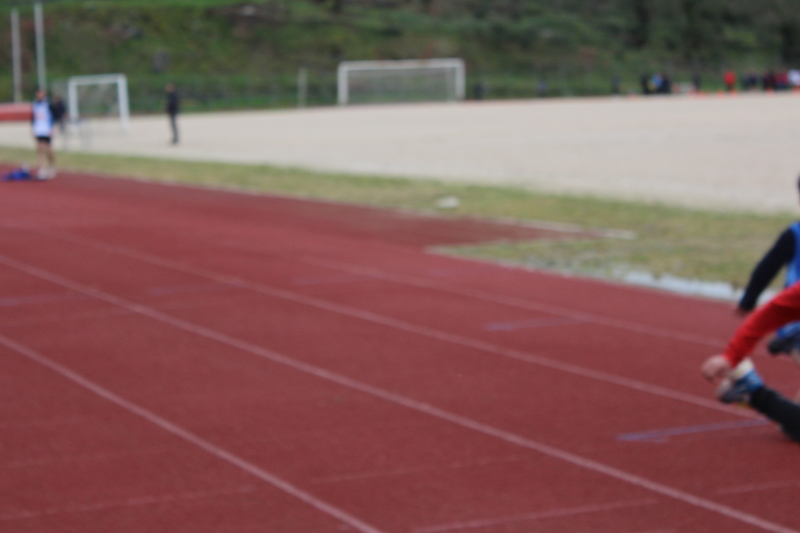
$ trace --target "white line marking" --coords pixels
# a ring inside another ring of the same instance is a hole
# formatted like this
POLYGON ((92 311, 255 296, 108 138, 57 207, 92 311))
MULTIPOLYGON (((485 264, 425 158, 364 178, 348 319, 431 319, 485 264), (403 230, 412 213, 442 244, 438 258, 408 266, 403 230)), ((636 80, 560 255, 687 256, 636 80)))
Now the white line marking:
POLYGON ((64 366, 0 334, 0 343, 22 355, 44 366, 112 403, 140 417, 174 435, 266 482, 322 512, 363 533, 382 533, 381 531, 344 511, 326 502, 245 460, 136 404, 127 400, 64 366))
POLYGON ((0 429, 26 428, 29 427, 40 427, 66 425, 87 424, 97 421, 87 417, 71 417, 67 418, 61 418, 42 420, 33 420, 4 423, 0 424, 0 429))
POLYGON ((800 480, 792 480, 794 481, 775 482, 771 483, 753 484, 718 490, 717 493, 721 495, 726 494, 733 494, 762 491, 781 489, 789 487, 800 487, 800 480))
MULTIPOLYGON (((800 533, 800 531, 789 528, 678 489, 572 453, 474 420, 307 363, 208 328, 188 322, 147 307, 78 283, 60 276, 0 255, 0 262, 29 274, 95 297, 183 330, 318 377, 469 429, 504 441, 622 481, 696 507, 776 533, 800 533)), ((163 428, 269 482, 313 505, 325 506, 330 514, 341 513, 343 517, 362 525, 362 531, 377 531, 344 513, 220 448, 145 410, 134 405, 67 369, 0 335, 0 343, 9 346, 55 370, 114 402, 123 405, 163 428)))
POLYGON ((197 293, 210 292, 223 290, 231 288, 226 284, 212 283, 214 284, 200 284, 184 285, 164 286, 152 287, 147 290, 147 294, 154 296, 164 296, 179 295, 197 293))
MULTIPOLYGON (((522 298, 499 294, 479 289, 466 289, 447 285, 416 276, 389 272, 380 269, 315 257, 308 256, 298 259, 305 263, 391 282, 420 287, 494 303, 565 317, 638 333, 705 345, 715 348, 725 348, 726 340, 651 326, 622 319, 615 319, 522 298)), ((15 226, 13 227, 42 235, 90 246, 124 255, 132 253, 148 255, 125 248, 111 245, 92 239, 66 233, 57 233, 30 226, 15 226)), ((267 255, 274 256, 274 253, 255 246, 231 242, 226 242, 221 246, 267 255)), ((503 268, 503 265, 485 264, 486 267, 503 268)), ((455 259, 465 260, 461 256, 455 259)))
POLYGON ((87 299, 86 295, 66 293, 67 294, 44 294, 28 295, 12 297, 0 297, 0 307, 14 307, 30 305, 56 303, 73 302, 87 299))
POLYGON ((74 321, 87 320, 101 318, 109 318, 115 316, 130 314, 129 311, 122 309, 112 309, 104 311, 89 311, 82 313, 73 313, 52 315, 44 315, 38 314, 32 318, 24 318, 16 320, 4 320, 0 326, 4 329, 8 329, 33 325, 38 325, 50 323, 57 323, 69 321, 74 321))
POLYGON ((630 508, 653 505, 659 502, 655 500, 640 500, 624 501, 605 504, 583 506, 570 508, 557 509, 549 511, 528 513, 517 515, 496 518, 475 520, 415 528, 411 529, 413 533, 434 533, 487 527, 516 522, 541 520, 550 518, 567 517, 592 513, 598 513, 630 508))
POLYGON ((559 326, 585 324, 585 321, 562 317, 557 318, 546 318, 530 319, 495 322, 485 323, 482 328, 484 331, 497 332, 506 332, 515 331, 523 329, 527 329, 546 328, 559 326))
MULTIPOLYGON (((406 322, 393 318, 277 288, 271 287, 149 254, 77 237, 55 237, 96 248, 110 253, 114 253, 159 266, 233 285, 271 296, 321 309, 449 343, 553 369, 657 396, 663 397, 746 418, 754 418, 759 416, 751 411, 728 405, 704 397, 577 365, 538 355, 520 351, 406 322)), ((1 255, 0 262, 22 271, 26 268, 34 268, 1 255)), ((53 281, 63 286, 72 287, 70 283, 53 281)), ((53 274, 47 273, 52 278, 53 274)))
POLYGON ((374 278, 365 276, 342 274, 337 275, 317 276, 310 276, 295 278, 292 280, 292 284, 298 286, 306 286, 330 284, 336 284, 349 283, 374 280, 374 278))
MULTIPOLYGON (((377 279, 439 291, 480 300, 554 315, 643 334, 700 344, 717 348, 724 348, 726 344, 723 340, 641 324, 620 319, 610 318, 516 297, 498 294, 478 289, 468 289, 448 286, 441 283, 409 275, 393 273, 378 269, 330 260, 304 256, 301 261, 315 265, 372 277, 377 279)), ((249 251, 259 252, 255 247, 249 251)))
POLYGON ((116 451, 99 452, 88 454, 82 454, 69 456, 49 457, 30 459, 25 459, 10 461, 0 465, 0 468, 6 468, 10 469, 19 468, 32 468, 50 465, 56 463, 85 462, 83 461, 101 461, 105 459, 111 459, 128 456, 145 455, 153 455, 168 454, 169 450, 162 448, 155 448, 151 449, 123 450, 116 451))
POLYGON ((134 497, 123 500, 100 502, 89 504, 77 504, 31 511, 25 511, 0 515, 0 521, 10 521, 23 520, 55 515, 74 513, 99 511, 114 508, 179 502, 212 497, 243 494, 255 491, 255 487, 249 486, 244 486, 238 488, 190 492, 157 496, 148 496, 134 497))
POLYGON ((323 483, 334 483, 346 481, 352 481, 382 477, 389 477, 411 475, 426 472, 439 470, 469 468, 490 465, 507 462, 515 462, 522 461, 525 459, 516 455, 510 457, 496 458, 466 462, 454 462, 449 464, 413 467, 391 470, 386 470, 365 472, 361 472, 316 478, 312 480, 312 483, 322 484, 323 483))
MULTIPOLYGON (((479 289, 469 289, 454 287, 416 276, 385 271, 381 269, 310 256, 297 259, 305 263, 406 285, 414 286, 524 309, 541 312, 628 331, 704 345, 716 348, 725 348, 726 340, 652 326, 621 319, 615 319, 522 298, 495 293, 479 289)), ((226 242, 221 245, 231 248, 273 256, 274 253, 255 246, 232 242, 226 242)), ((488 262, 487 267, 506 268, 515 268, 488 262)), ((55 237, 60 236, 37 230, 26 228, 30 231, 55 237)), ((448 259, 469 260, 460 256, 445 255, 448 259)))

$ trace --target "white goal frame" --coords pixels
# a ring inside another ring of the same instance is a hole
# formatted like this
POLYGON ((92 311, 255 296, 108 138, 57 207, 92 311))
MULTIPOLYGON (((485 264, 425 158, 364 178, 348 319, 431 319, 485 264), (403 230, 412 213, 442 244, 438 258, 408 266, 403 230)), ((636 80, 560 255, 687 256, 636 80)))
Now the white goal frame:
POLYGON ((70 123, 74 125, 79 125, 81 120, 79 107, 78 90, 79 86, 94 85, 116 85, 120 120, 123 133, 128 133, 130 124, 130 115, 128 91, 127 79, 124 74, 106 74, 102 75, 73 76, 67 79, 67 87, 68 109, 70 123))
POLYGON ((349 76, 350 72, 365 71, 375 71, 386 70, 390 71, 436 69, 443 70, 452 70, 454 77, 453 95, 455 100, 464 100, 466 93, 466 69, 464 60, 460 58, 442 58, 440 59, 414 60, 352 61, 346 61, 339 64, 337 71, 337 93, 339 105, 346 105, 350 103, 349 76))

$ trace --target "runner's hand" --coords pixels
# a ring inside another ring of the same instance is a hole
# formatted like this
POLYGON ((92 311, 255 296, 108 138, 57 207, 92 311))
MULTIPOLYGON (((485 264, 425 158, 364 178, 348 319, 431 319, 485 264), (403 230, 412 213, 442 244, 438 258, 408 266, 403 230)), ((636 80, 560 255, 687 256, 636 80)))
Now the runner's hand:
POLYGON ((713 382, 726 377, 732 368, 727 358, 722 355, 714 355, 706 360, 701 367, 701 371, 704 377, 709 381, 713 382))

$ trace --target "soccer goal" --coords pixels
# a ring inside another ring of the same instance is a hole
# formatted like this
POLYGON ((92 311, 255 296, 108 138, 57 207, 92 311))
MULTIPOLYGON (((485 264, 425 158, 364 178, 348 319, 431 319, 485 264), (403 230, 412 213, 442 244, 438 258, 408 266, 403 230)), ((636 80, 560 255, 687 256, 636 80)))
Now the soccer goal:
POLYGON ((337 74, 338 88, 338 101, 340 105, 367 103, 418 102, 427 101, 455 101, 464 99, 466 87, 465 74, 465 63, 461 58, 448 59, 367 61, 349 61, 340 63, 337 74))
POLYGON ((129 108, 128 89, 126 76, 122 74, 107 74, 103 75, 73 76, 67 79, 66 86, 70 127, 79 131, 84 130, 87 120, 117 123, 121 132, 127 132, 129 128, 130 113, 129 108))

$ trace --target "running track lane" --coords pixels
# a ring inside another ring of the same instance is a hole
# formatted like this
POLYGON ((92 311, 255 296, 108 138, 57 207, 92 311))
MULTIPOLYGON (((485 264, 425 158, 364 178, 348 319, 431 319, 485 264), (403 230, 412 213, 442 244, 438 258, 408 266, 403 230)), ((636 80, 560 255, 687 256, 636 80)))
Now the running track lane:
MULTIPOLYGON (((591 471, 608 476, 635 486, 678 501, 764 530, 785 533, 797 531, 712 501, 570 453, 429 405, 301 362, 294 359, 230 337, 212 330, 179 320, 151 309, 75 283, 33 268, 23 266, 5 258, 4 262, 26 272, 124 308, 152 319, 269 360, 401 406, 542 454, 591 471)), ((0 338, 0 343, 58 373, 103 398, 220 458, 271 484, 360 531, 371 533, 379 531, 338 508, 321 500, 167 420, 124 399, 65 367, 9 339, 0 338)))

